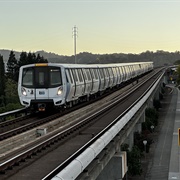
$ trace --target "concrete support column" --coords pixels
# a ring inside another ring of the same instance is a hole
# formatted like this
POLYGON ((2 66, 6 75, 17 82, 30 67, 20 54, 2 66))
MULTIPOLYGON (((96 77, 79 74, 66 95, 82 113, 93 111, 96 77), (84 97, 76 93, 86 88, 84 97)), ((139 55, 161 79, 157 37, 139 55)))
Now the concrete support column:
POLYGON ((135 130, 133 131, 141 133, 142 129, 142 123, 145 122, 145 111, 143 111, 140 117, 139 118, 139 119, 135 126, 135 130))
POLYGON ((145 122, 145 108, 141 116, 139 121, 140 123, 145 122))
POLYGON ((142 122, 141 124, 140 122, 136 124, 135 128, 135 132, 141 133, 142 129, 142 122))
POLYGON ((156 92, 154 98, 155 100, 159 100, 159 95, 161 92, 161 87, 159 87, 156 92))
POLYGON ((149 109, 150 108, 153 108, 153 98, 151 97, 148 101, 147 105, 149 109))
POLYGON ((124 151, 117 153, 113 156, 109 162, 100 174, 96 180, 122 180, 122 179, 126 173, 127 171, 127 156, 125 151, 124 151))
POLYGON ((134 144, 134 131, 130 132, 129 136, 127 138, 124 143, 129 145, 129 149, 131 150, 134 144))

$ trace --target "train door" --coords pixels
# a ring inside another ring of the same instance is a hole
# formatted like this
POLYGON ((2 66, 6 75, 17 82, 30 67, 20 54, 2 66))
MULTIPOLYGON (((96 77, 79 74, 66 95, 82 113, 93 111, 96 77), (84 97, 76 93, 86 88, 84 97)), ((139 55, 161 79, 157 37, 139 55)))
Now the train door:
POLYGON ((105 76, 103 70, 103 68, 99 68, 100 84, 100 91, 106 90, 105 89, 105 76))
POLYGON ((123 74, 121 66, 120 66, 118 67, 117 68, 119 74, 118 77, 118 84, 121 84, 123 80, 123 74))
POLYGON ((117 77, 117 85, 119 85, 120 84, 122 80, 121 81, 122 78, 121 77, 120 68, 118 67, 116 67, 117 77))
POLYGON ((87 84, 88 88, 88 94, 90 94, 91 93, 93 84, 92 83, 92 77, 90 73, 90 69, 88 69, 90 68, 86 69, 86 71, 88 82, 87 84))
POLYGON ((128 65, 124 66, 126 77, 125 81, 127 81, 129 78, 129 71, 127 66, 128 65))
POLYGON ((128 65, 129 73, 129 79, 131 79, 133 74, 131 73, 133 73, 131 64, 129 67, 128 65))
POLYGON ((123 82, 127 81, 126 80, 126 75, 127 77, 126 73, 125 66, 121 66, 121 68, 123 75, 123 82))
POLYGON ((84 86, 85 86, 83 77, 82 73, 82 69, 80 68, 78 69, 76 69, 79 81, 78 83, 79 83, 78 89, 79 91, 79 96, 85 95, 84 94, 84 89, 85 91, 84 86))
POLYGON ((109 79, 109 85, 110 89, 112 86, 113 88, 114 78, 112 67, 110 67, 109 69, 108 67, 109 79))
POLYGON ((110 76, 107 68, 103 68, 104 76, 105 84, 104 82, 105 86, 105 89, 109 88, 110 78, 110 76))
POLYGON ((98 76, 97 70, 98 69, 95 68, 91 69, 91 74, 93 82, 92 88, 93 86, 92 90, 92 94, 98 92, 99 86, 99 81, 100 83, 98 76))
POLYGON ((82 71, 84 82, 84 95, 87 95, 88 93, 88 79, 86 69, 83 68, 82 71))
POLYGON ((75 87, 74 96, 76 100, 79 96, 79 92, 80 94, 79 89, 79 81, 76 69, 72 69, 72 72, 75 84, 75 87))
POLYGON ((113 86, 116 86, 118 83, 118 75, 117 68, 115 67, 112 68, 113 72, 113 86))
POLYGON ((35 74, 34 78, 35 86, 36 88, 34 89, 35 93, 34 92, 35 99, 49 99, 49 92, 48 87, 49 89, 49 83, 48 85, 49 80, 48 73, 49 75, 48 68, 49 67, 42 67, 40 66, 35 68, 35 74))
POLYGON ((68 102, 73 100, 74 99, 75 89, 75 83, 72 72, 72 69, 66 69, 67 79, 68 77, 67 90, 67 97, 66 101, 68 102))

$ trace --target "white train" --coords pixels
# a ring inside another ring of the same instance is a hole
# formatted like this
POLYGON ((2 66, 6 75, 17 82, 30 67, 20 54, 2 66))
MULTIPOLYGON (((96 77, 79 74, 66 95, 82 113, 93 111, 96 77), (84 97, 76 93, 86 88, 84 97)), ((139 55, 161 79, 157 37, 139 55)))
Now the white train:
POLYGON ((76 104, 80 101, 88 100, 92 96, 96 97, 96 96, 101 94, 108 89, 115 87, 117 87, 124 82, 137 77, 153 69, 153 62, 139 62, 135 63, 129 63, 107 64, 95 64, 91 65, 73 64, 61 64, 53 63, 33 64, 22 66, 19 71, 18 92, 21 104, 26 107, 31 107, 36 110, 43 111, 49 108, 54 107, 70 107, 76 104))

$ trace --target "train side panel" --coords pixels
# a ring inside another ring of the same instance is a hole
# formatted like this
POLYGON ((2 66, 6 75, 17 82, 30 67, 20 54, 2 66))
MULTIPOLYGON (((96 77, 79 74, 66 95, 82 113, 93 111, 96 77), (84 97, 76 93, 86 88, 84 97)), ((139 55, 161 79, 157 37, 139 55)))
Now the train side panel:
POLYGON ((132 79, 138 77, 147 72, 153 69, 153 62, 138 62, 136 63, 127 63, 105 64, 90 65, 72 64, 58 64, 54 63, 34 64, 22 66, 19 73, 18 90, 19 98, 22 105, 28 107, 33 107, 40 110, 44 110, 48 107, 60 107, 68 105, 70 106, 79 102, 83 100, 88 100, 90 96, 94 95, 101 94, 108 89, 118 86, 122 83, 132 79))

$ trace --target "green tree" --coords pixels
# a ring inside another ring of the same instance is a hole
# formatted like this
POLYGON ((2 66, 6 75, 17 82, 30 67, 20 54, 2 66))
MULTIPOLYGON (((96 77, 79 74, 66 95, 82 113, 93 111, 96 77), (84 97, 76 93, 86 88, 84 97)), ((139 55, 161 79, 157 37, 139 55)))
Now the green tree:
POLYGON ((129 152, 128 163, 128 173, 133 176, 137 175, 141 175, 142 173, 141 160, 140 162, 141 156, 141 152, 137 146, 133 146, 132 150, 133 151, 129 152))
POLYGON ((15 82, 15 81, 11 79, 7 79, 6 84, 5 95, 6 93, 6 100, 7 104, 12 103, 19 103, 19 99, 17 89, 17 82, 15 82))
POLYGON ((18 80, 18 67, 17 60, 13 51, 11 51, 9 57, 7 64, 7 74, 8 78, 9 78, 16 81, 18 80))
POLYGON ((27 64, 27 53, 26 52, 22 52, 20 55, 20 56, 18 63, 19 68, 20 67, 27 64))
POLYGON ((41 55, 38 53, 36 59, 36 63, 48 63, 48 60, 46 58, 45 60, 43 56, 39 56, 41 55))
POLYGON ((133 175, 131 176, 140 175, 142 174, 141 157, 142 155, 140 148, 139 150, 138 146, 135 145, 133 146, 131 152, 129 149, 129 145, 127 144, 122 144, 121 147, 121 151, 126 151, 127 153, 127 158, 128 170, 128 174, 133 175))
POLYGON ((31 52, 29 52, 27 56, 27 64, 33 64, 35 62, 32 62, 33 56, 31 52))
POLYGON ((37 54, 29 52, 27 56, 27 64, 40 63, 47 63, 48 62, 46 58, 45 60, 44 57, 39 55, 39 53, 36 58, 36 55, 37 54))
POLYGON ((5 102, 5 71, 3 59, 3 56, 0 55, 0 106, 4 106, 5 102))
POLYGON ((37 54, 33 53, 31 55, 31 63, 37 63, 36 59, 36 55, 37 54))

